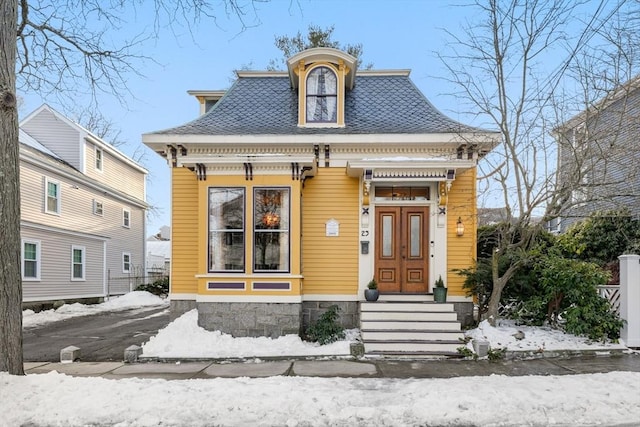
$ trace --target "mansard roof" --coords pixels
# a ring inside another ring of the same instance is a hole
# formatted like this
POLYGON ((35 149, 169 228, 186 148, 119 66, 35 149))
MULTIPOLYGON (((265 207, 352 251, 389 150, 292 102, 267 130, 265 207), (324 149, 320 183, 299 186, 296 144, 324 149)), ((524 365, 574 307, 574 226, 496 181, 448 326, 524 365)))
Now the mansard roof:
POLYGON ((298 90, 292 87, 289 74, 280 72, 238 72, 238 79, 209 112, 188 123, 169 129, 153 132, 147 135, 275 135, 321 135, 418 134, 469 133, 494 133, 489 131, 462 124, 446 116, 432 105, 410 79, 408 70, 394 71, 362 71, 356 75, 353 89, 347 91, 345 97, 345 127, 298 127, 298 90))

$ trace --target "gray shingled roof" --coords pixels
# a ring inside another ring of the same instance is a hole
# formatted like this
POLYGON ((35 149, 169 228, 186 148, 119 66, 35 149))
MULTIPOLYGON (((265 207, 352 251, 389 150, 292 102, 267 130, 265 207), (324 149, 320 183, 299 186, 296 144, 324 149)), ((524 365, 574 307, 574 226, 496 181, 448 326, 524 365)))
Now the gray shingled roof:
POLYGON ((244 135, 267 134, 281 135, 304 134, 414 134, 433 133, 488 132, 484 130, 464 125, 449 118, 437 110, 424 96, 407 76, 398 75, 375 76, 371 75, 357 75, 354 89, 345 94, 345 128, 301 128, 297 126, 298 104, 297 90, 291 88, 289 77, 240 77, 219 102, 207 113, 195 120, 180 126, 156 132, 153 134, 198 135, 244 135))

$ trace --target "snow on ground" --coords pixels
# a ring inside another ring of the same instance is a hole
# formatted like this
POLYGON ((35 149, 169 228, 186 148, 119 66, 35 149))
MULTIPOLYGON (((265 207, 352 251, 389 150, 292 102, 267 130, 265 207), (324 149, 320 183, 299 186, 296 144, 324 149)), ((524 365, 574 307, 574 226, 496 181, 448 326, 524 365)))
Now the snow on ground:
POLYGON ((74 317, 90 315, 108 311, 113 311, 151 306, 169 305, 168 301, 145 291, 133 291, 122 296, 114 297, 103 303, 98 304, 88 305, 77 303, 63 305, 57 309, 45 310, 37 313, 32 310, 23 310, 23 327, 32 327, 41 325, 74 317))
POLYGON ((627 349, 622 343, 592 341, 585 337, 575 336, 547 326, 537 327, 521 325, 515 325, 514 321, 501 319, 496 327, 492 327, 486 320, 480 323, 477 328, 467 331, 464 336, 477 339, 489 341, 491 349, 505 348, 509 351, 529 351, 538 352, 554 350, 600 350, 627 349), (519 340, 513 336, 519 332, 524 333, 524 338, 519 340))
MULTIPOLYGON (((443 379, 333 378, 280 377, 191 380, 131 379, 114 380, 97 377, 74 377, 52 372, 22 377, 0 373, 0 401, 2 405, 2 425, 69 426, 101 425, 118 426, 292 426, 411 426, 415 425, 466 426, 547 426, 634 425, 640 417, 640 372, 616 372, 586 375, 509 377, 500 375, 443 379)), ((170 324, 144 345, 144 354, 165 357, 238 357, 287 355, 341 355, 349 353, 349 343, 357 339, 357 330, 350 331, 346 340, 326 346, 304 343, 296 335, 277 338, 235 338, 219 332, 209 332, 197 326, 197 314, 193 310, 170 324)), ((467 332, 467 336, 489 340, 493 348, 506 347, 510 350, 593 349, 603 345, 547 328, 522 327, 504 323, 494 328, 483 322, 478 328, 467 332), (523 331, 526 338, 518 341, 511 335, 523 331)), ((167 303, 147 293, 133 293, 97 306, 81 306, 76 304, 43 314, 25 313, 24 318, 40 318, 39 323, 58 320, 64 316, 93 314, 91 313, 167 303)))
POLYGON ((289 377, 183 380, 82 378, 52 373, 19 377, 0 373, 0 400, 3 408, 2 425, 63 426, 212 426, 404 426, 427 425, 450 426, 547 426, 634 425, 640 418, 640 372, 617 372, 587 375, 510 377, 499 375, 487 377, 465 377, 446 379, 368 379, 289 377))
POLYGON ((287 335, 274 339, 266 337, 253 338, 245 337, 234 338, 230 335, 216 331, 207 331, 197 325, 197 309, 186 313, 171 323, 143 345, 143 356, 169 358, 223 358, 246 357, 301 356, 350 356, 350 342, 356 341, 359 335, 358 330, 347 330, 345 340, 322 346, 317 344, 302 341, 298 335, 287 335))

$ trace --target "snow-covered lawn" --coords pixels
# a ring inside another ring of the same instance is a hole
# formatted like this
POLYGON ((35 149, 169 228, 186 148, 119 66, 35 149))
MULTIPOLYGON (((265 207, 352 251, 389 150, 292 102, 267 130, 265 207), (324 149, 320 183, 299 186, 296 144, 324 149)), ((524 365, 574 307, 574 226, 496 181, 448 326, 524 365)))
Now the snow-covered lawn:
MULTIPOLYGON (((288 377, 184 380, 82 378, 52 373, 19 377, 0 374, 1 425, 64 426, 106 425, 111 426, 402 426, 428 425, 451 426, 548 426, 635 425, 640 419, 640 372, 615 372, 599 374, 555 376, 516 376, 462 377, 449 379, 323 378, 288 377)), ((162 357, 240 357, 279 355, 340 355, 349 353, 349 343, 357 338, 357 331, 350 331, 348 339, 328 346, 319 346, 303 342, 295 335, 277 339, 259 338, 234 338, 218 332, 209 332, 197 326, 196 312, 189 312, 170 324, 144 345, 144 354, 162 357)), ((599 349, 604 345, 544 328, 519 327, 506 323, 494 328, 484 323, 466 335, 489 340, 492 347, 512 350, 563 349, 599 349), (518 331, 524 332, 525 338, 517 341, 512 335, 518 331)), ((57 320, 63 316, 92 314, 99 310, 110 310, 166 303, 154 296, 135 293, 97 306, 83 307, 79 305, 51 313, 24 313, 31 325, 57 320)))

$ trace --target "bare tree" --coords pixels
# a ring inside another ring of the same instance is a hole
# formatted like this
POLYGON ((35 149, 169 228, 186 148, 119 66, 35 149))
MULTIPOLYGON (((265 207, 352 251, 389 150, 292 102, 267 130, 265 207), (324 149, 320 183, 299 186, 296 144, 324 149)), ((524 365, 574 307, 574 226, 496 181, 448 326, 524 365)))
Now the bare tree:
POLYGON ((242 29, 258 24, 256 4, 269 0, 225 0, 218 2, 203 0, 116 0, 109 2, 98 0, 37 1, 21 0, 2 0, 0 5, 0 226, 3 234, 0 240, 0 357, 0 370, 17 375, 24 374, 22 360, 22 299, 20 255, 20 223, 18 115, 16 89, 54 96, 69 101, 74 99, 74 95, 89 93, 95 102, 98 93, 114 96, 124 103, 130 94, 127 85, 128 76, 139 75, 140 64, 152 60, 137 51, 147 39, 157 37, 163 31, 173 31, 179 26, 190 28, 205 19, 217 22, 219 16, 236 18, 242 29), (154 17, 153 27, 129 39, 119 39, 118 30, 125 28, 129 18, 139 13, 152 13, 154 17))
MULTIPOLYGON (((567 100, 576 101, 575 84, 570 72, 580 55, 587 54, 595 40, 607 42, 600 36, 620 10, 620 3, 607 7, 608 2, 602 1, 598 4, 561 0, 534 0, 523 2, 512 0, 477 1, 471 5, 477 10, 478 21, 468 23, 461 36, 447 32, 452 41, 447 54, 439 55, 448 73, 446 79, 460 90, 453 95, 468 108, 467 114, 487 118, 486 126, 500 130, 502 141, 480 166, 483 175, 484 197, 493 199, 493 205, 504 206, 505 220, 498 230, 499 238, 492 259, 493 289, 485 317, 492 323, 496 321, 502 290, 524 262, 537 234, 543 229, 545 220, 557 215, 558 207, 570 200, 572 192, 583 185, 582 174, 588 171, 583 168, 574 173, 557 176, 557 147, 553 131, 567 117, 581 109, 569 109, 567 100), (504 254, 512 254, 507 270, 500 270, 498 260, 504 254), (553 66, 549 62, 549 57, 558 58, 553 66)), ((591 67, 588 71, 591 76, 599 72, 591 67)), ((584 159, 587 153, 578 153, 584 159)))

